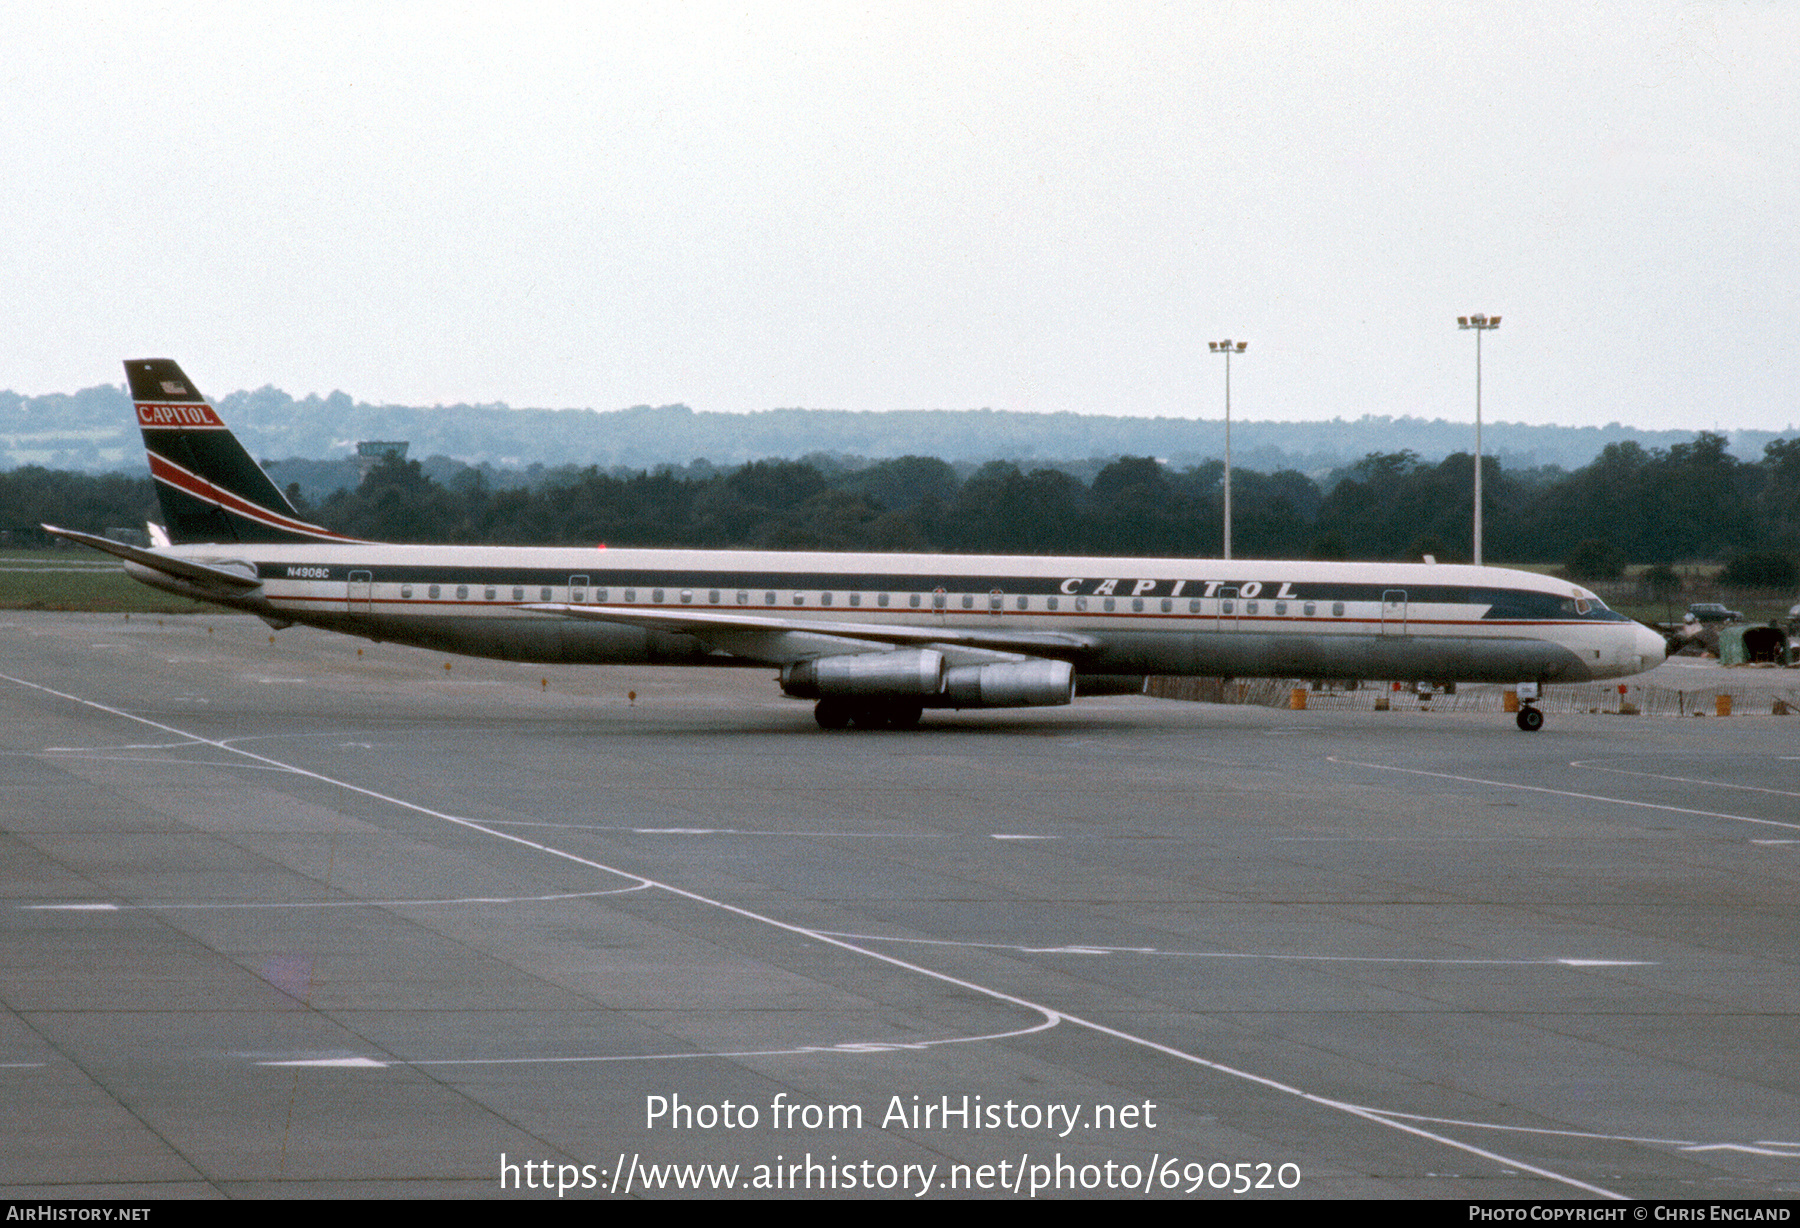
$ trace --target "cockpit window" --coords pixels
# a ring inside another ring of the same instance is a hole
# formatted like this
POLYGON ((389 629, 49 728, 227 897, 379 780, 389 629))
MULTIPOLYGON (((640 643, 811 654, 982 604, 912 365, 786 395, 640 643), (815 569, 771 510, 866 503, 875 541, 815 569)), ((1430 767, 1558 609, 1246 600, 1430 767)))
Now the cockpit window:
POLYGON ((1611 610, 1599 598, 1584 590, 1567 596, 1521 589, 1477 589, 1468 591, 1468 600, 1489 605, 1483 619, 1504 621, 1578 618, 1602 622, 1617 622, 1630 621, 1626 617, 1611 610))

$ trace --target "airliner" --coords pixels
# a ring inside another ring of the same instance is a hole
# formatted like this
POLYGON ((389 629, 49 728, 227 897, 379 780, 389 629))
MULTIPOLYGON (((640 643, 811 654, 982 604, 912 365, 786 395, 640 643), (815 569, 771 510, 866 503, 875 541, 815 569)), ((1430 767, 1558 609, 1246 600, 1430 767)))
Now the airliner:
POLYGON ((1147 675, 1518 683, 1521 730, 1541 729, 1538 687, 1636 675, 1665 659, 1664 640, 1576 585, 1527 572, 1461 565, 1229 560, 399 545, 355 540, 303 519, 173 360, 143 359, 124 363, 166 526, 153 526, 150 549, 46 525, 47 532, 120 557, 132 578, 171 593, 258 615, 277 628, 296 624, 478 657, 560 664, 724 665, 774 668, 785 695, 814 702, 816 723, 827 729, 916 726, 925 710, 1066 705, 1077 695, 1139 692, 1147 675))

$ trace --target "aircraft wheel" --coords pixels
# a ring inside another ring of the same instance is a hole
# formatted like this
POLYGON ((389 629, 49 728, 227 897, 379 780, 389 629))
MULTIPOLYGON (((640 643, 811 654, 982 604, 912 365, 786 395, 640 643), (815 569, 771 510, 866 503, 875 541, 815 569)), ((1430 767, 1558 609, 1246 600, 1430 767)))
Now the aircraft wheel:
POLYGON ((1520 730, 1528 732, 1538 731, 1543 725, 1543 713, 1534 707, 1521 707, 1517 714, 1517 725, 1520 730))
POLYGON ((902 730, 915 728, 919 725, 922 715, 922 705, 902 702, 893 706, 888 713, 888 723, 891 728, 902 730))
POLYGON ((849 706, 841 700, 831 699, 822 699, 815 706, 815 719, 821 728, 829 730, 842 730, 850 725, 853 713, 849 706))

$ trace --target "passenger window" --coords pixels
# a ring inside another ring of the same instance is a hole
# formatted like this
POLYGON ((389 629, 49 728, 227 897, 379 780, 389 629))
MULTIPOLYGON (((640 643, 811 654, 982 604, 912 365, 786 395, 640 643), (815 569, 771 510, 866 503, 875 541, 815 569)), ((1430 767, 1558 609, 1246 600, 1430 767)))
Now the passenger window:
POLYGON ((946 593, 942 590, 934 591, 932 604, 934 609, 941 610, 945 608, 946 602, 946 593))
POLYGON ((884 592, 879 594, 877 600, 879 606, 884 608, 888 606, 890 601, 890 597, 888 593, 884 592))
POLYGON ((1345 606, 1343 602, 1334 602, 1332 608, 1332 614, 1339 617, 1343 616, 1345 611, 1345 606))
POLYGON ((860 592, 854 592, 849 595, 849 604, 853 607, 860 607, 860 592))
POLYGON ((997 590, 989 594, 989 608, 992 610, 999 610, 1003 608, 1004 602, 1003 595, 997 590))
POLYGON ((635 602, 637 597, 636 589, 626 589, 624 592, 624 597, 627 602, 635 602))
POLYGON ((921 604, 921 595, 917 593, 911 593, 909 599, 909 603, 912 608, 918 608, 921 604))
POLYGON ((1274 611, 1276 615, 1286 615, 1288 611, 1287 603, 1284 601, 1279 601, 1275 603, 1274 611))
POLYGON ((512 597, 514 601, 524 601, 524 591, 523 587, 515 587, 512 591, 512 597))
POLYGON ((653 590, 652 595, 652 601, 656 604, 662 604, 665 599, 665 593, 663 589, 659 588, 653 590))
POLYGON ((1251 601, 1246 603, 1245 613, 1248 615, 1256 615, 1259 611, 1259 602, 1251 601))
POLYGON ((1021 611, 1029 609, 1029 598, 1025 596, 1019 596, 1016 600, 1016 608, 1021 611))
POLYGON ((792 601, 795 606, 799 606, 804 604, 804 594, 795 591, 792 595, 792 601))
POLYGON ((552 601, 552 589, 549 587, 543 587, 540 591, 540 602, 548 602, 552 601))
POLYGON ((718 590, 711 590, 709 593, 709 603, 714 604, 718 604, 721 599, 721 592, 718 590))
POLYGON ((1078 596, 1075 601, 1075 607, 1077 611, 1086 611, 1088 607, 1088 602, 1086 596, 1078 596))
POLYGON ((1190 599, 1188 606, 1189 613, 1198 613, 1200 609, 1200 603, 1199 599, 1190 599))
POLYGON ((439 598, 440 594, 440 586, 435 584, 428 587, 428 597, 434 600, 439 598))
POLYGON ((1143 598, 1132 598, 1132 606, 1133 612, 1142 612, 1144 608, 1143 598))
POLYGON ((964 594, 962 598, 962 605, 964 609, 972 609, 974 606, 974 594, 964 594))
POLYGON ((736 603, 739 605, 747 605, 749 600, 749 595, 747 591, 739 591, 736 595, 736 603))
POLYGON ((409 584, 401 586, 401 597, 404 599, 411 599, 413 595, 413 586, 409 584))
POLYGON ((1050 596, 1045 603, 1048 610, 1055 611, 1059 609, 1059 598, 1055 596, 1050 596))
POLYGON ((772 607, 776 604, 777 598, 776 594, 772 590, 765 593, 765 598, 764 605, 772 607))
POLYGON ((1235 602, 1229 599, 1220 601, 1220 610, 1221 614, 1233 614, 1235 611, 1235 602))
POLYGON ((1107 612, 1113 612, 1115 608, 1115 598, 1109 597, 1104 599, 1104 610, 1107 612))
POLYGON ((693 599, 693 594, 691 590, 682 590, 680 593, 680 601, 685 604, 691 603, 693 599))
POLYGON ((595 592, 595 600, 599 602, 606 602, 608 599, 608 589, 597 589, 595 592))
POLYGON ((581 588, 572 588, 570 591, 570 598, 571 602, 579 603, 585 601, 585 590, 581 588))
POLYGON ((833 595, 829 592, 822 592, 821 597, 820 604, 824 606, 830 606, 833 601, 833 595))
POLYGON ((1168 613, 1172 611, 1173 603, 1171 599, 1165 598, 1161 600, 1160 606, 1162 613, 1168 613))
POLYGON ((456 595, 459 601, 467 601, 469 590, 467 585, 457 586, 456 595))
POLYGON ((1308 617, 1314 616, 1316 612, 1316 603, 1310 601, 1303 604, 1303 614, 1308 617))
POLYGON ((485 599, 491 601, 496 598, 496 589, 493 587, 487 587, 485 590, 485 599))

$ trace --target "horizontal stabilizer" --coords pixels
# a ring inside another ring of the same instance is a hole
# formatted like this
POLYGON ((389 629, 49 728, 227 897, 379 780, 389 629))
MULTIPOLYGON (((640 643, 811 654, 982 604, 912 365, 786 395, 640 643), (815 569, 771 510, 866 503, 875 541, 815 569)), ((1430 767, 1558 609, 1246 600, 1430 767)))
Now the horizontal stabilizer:
POLYGON ((51 535, 93 548, 177 579, 230 593, 241 593, 258 587, 261 582, 256 576, 254 567, 247 563, 211 564, 161 554, 94 535, 43 524, 42 528, 51 535))

